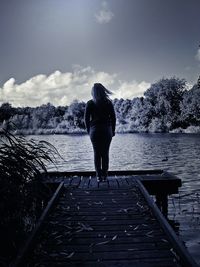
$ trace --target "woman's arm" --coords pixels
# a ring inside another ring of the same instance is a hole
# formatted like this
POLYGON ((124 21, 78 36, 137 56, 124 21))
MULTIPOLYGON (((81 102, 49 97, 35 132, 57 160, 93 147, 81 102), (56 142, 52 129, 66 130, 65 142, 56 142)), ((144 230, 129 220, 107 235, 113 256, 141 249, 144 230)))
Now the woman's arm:
POLYGON ((111 107, 110 112, 111 122, 113 134, 114 137, 115 134, 116 121, 116 117, 114 109, 112 102, 111 103, 111 107))
POLYGON ((87 133, 89 133, 90 127, 90 110, 88 102, 86 105, 84 116, 85 128, 86 126, 87 133))

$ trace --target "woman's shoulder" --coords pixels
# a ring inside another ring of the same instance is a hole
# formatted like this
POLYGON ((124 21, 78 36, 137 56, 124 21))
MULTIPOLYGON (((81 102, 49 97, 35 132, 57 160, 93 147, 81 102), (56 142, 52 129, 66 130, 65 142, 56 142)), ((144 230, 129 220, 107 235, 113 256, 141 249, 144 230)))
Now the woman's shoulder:
POLYGON ((113 106, 112 100, 111 99, 107 99, 108 103, 107 101, 108 105, 113 106))
POLYGON ((86 104, 88 105, 92 105, 93 104, 93 100, 91 98, 89 101, 88 100, 86 104))
POLYGON ((93 108, 94 104, 93 100, 91 98, 88 102, 87 100, 86 107, 88 109, 89 109, 93 108))

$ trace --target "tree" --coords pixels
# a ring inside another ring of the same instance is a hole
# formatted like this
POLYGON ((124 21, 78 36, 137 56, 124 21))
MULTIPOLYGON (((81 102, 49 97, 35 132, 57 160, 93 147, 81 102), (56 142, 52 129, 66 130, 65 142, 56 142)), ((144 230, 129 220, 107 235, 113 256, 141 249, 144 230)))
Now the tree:
POLYGON ((12 104, 7 103, 3 103, 0 108, 0 122, 3 122, 5 119, 5 121, 10 119, 10 116, 11 118, 14 114, 14 110, 11 105, 12 104))
POLYGON ((185 90, 186 85, 186 81, 183 79, 181 79, 174 77, 173 78, 167 79, 164 78, 159 81, 156 83, 152 84, 150 88, 144 93, 144 95, 146 99, 149 103, 151 107, 153 107, 154 112, 151 114, 153 115, 152 119, 154 118, 158 118, 163 121, 164 125, 168 125, 169 130, 180 126, 180 121, 179 119, 181 111, 180 108, 180 104, 183 98, 183 95, 186 89, 185 90))
POLYGON ((184 96, 183 94, 183 99, 180 106, 181 112, 181 118, 180 118, 184 127, 185 128, 191 125, 198 126, 200 125, 200 89, 197 85, 194 85, 192 89, 188 91, 185 91, 184 96))
POLYGON ((65 111, 64 119, 68 121, 70 126, 75 127, 82 128, 80 129, 85 129, 84 120, 85 103, 83 102, 79 102, 76 100, 74 100, 69 106, 66 112, 65 111))

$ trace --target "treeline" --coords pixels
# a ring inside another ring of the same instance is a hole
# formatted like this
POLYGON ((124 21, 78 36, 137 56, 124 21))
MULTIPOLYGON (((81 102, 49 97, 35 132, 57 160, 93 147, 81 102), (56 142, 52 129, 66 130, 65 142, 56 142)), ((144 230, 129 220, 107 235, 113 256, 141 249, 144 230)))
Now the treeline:
MULTIPOLYGON (((127 132, 200 132, 200 89, 196 84, 188 91, 185 80, 174 77, 169 79, 164 78, 153 84, 145 91, 144 96, 131 99, 114 99, 113 102, 117 119, 117 131, 122 133, 127 132)), ((86 103, 75 101, 68 106, 62 106, 54 107, 51 103, 34 108, 30 107, 16 108, 7 103, 2 104, 0 108, 0 124, 11 122, 11 125, 15 125, 15 133, 34 134, 51 134, 74 133, 81 133, 85 132, 84 117, 84 112, 86 103)))

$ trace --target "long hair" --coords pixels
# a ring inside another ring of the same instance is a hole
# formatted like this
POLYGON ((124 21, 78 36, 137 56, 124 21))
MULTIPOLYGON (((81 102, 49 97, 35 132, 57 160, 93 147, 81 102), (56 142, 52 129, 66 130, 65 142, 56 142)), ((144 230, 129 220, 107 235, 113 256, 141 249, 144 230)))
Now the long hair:
POLYGON ((91 95, 92 93, 93 101, 97 104, 103 102, 107 100, 109 100, 109 95, 113 94, 110 90, 106 89, 101 83, 94 83, 93 87, 92 88, 91 95))

